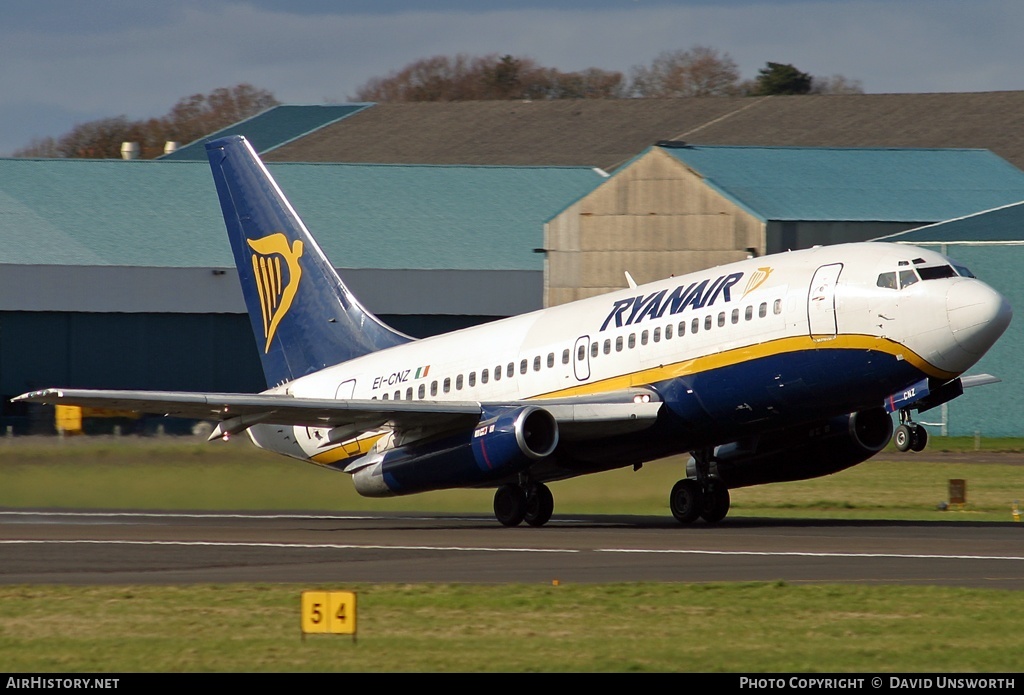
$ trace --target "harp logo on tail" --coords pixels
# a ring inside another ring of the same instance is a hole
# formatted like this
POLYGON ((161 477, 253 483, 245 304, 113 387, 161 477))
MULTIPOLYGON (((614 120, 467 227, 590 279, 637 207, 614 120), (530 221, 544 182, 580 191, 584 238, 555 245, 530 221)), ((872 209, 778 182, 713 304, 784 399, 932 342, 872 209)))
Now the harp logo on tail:
POLYGON ((276 233, 259 239, 246 241, 254 253, 251 258, 255 282, 260 302, 264 332, 266 340, 265 353, 269 352, 272 340, 281 321, 290 309, 298 288, 302 273, 299 259, 303 253, 303 242, 295 239, 290 248, 286 236, 282 233, 276 233))

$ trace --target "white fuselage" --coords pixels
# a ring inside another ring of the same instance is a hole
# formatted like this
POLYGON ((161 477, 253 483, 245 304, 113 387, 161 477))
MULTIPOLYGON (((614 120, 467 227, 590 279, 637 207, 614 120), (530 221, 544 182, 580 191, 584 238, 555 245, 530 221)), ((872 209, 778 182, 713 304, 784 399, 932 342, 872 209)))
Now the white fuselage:
MULTIPOLYGON (((800 359, 829 350, 876 354, 887 360, 906 363, 914 374, 946 382, 972 366, 1005 329, 1011 310, 999 294, 980 281, 955 271, 946 257, 917 248, 878 242, 822 247, 747 260, 405 344, 345 362, 271 390, 299 397, 352 399, 504 402, 592 394, 687 379, 732 367, 749 368, 755 363, 771 364, 780 386, 792 377, 773 365, 781 355, 800 359)), ((366 453, 371 443, 324 448, 325 429, 256 427, 252 437, 259 445, 322 463, 333 463, 366 453)), ((756 410, 758 394, 745 395, 742 375, 725 386, 731 398, 756 410)), ((904 376, 895 376, 890 392, 904 387, 904 376)), ((819 374, 816 388, 829 388, 819 374)), ((865 398, 876 398, 874 391, 866 391, 865 398)), ((848 382, 837 378, 837 388, 848 382)))

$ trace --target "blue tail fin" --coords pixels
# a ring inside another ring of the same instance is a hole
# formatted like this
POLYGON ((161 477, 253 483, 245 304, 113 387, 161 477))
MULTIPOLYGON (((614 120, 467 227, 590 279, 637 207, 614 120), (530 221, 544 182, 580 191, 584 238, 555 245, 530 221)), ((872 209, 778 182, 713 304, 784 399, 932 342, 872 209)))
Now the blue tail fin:
POLYGON ((206 146, 241 284, 268 383, 271 387, 370 352, 408 342, 412 339, 390 328, 361 306, 339 277, 244 136, 231 136, 209 142, 206 146))

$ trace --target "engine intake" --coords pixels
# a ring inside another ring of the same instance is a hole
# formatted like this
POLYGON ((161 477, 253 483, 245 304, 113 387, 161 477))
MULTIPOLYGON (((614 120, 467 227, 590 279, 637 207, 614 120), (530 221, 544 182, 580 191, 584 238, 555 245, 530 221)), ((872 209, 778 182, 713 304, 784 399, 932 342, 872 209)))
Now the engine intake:
POLYGON ((362 495, 376 497, 409 494, 433 490, 489 484, 520 472, 536 461, 553 454, 559 441, 557 421, 547 410, 533 406, 495 408, 485 411, 478 425, 472 430, 449 434, 367 454, 365 465, 352 474, 355 488, 362 495))

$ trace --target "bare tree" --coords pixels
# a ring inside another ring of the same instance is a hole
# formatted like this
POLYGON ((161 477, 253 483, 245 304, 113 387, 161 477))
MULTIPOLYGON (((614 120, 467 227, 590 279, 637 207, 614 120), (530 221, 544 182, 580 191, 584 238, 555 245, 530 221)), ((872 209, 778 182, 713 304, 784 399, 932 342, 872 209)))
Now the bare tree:
POLYGON ((244 83, 231 88, 218 88, 207 94, 196 94, 179 100, 164 117, 135 121, 122 116, 101 119, 76 125, 66 134, 57 138, 43 138, 14 153, 15 157, 105 158, 119 158, 122 143, 128 141, 140 143, 140 158, 153 158, 162 155, 166 141, 191 142, 227 126, 256 114, 279 103, 270 92, 244 83))
POLYGON ((812 77, 811 90, 811 94, 862 94, 864 93, 861 81, 847 78, 842 75, 833 75, 829 77, 822 77, 816 76, 812 77))
POLYGON ((553 68, 542 67, 530 58, 494 54, 478 57, 460 54, 454 57, 438 56, 417 60, 383 78, 372 78, 357 90, 353 100, 377 102, 400 101, 445 101, 531 99, 593 98, 624 96, 622 73, 591 68, 578 72, 565 73, 553 68))
POLYGON ((708 47, 698 45, 690 49, 663 52, 656 57, 649 66, 635 66, 632 71, 631 91, 634 96, 645 97, 680 97, 736 95, 740 93, 738 66, 729 55, 708 47))

